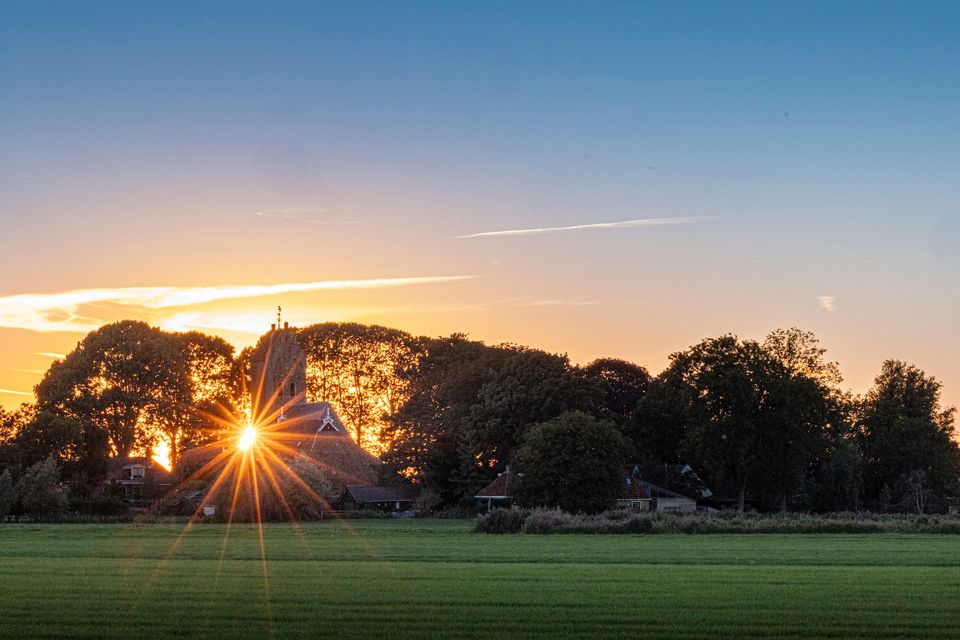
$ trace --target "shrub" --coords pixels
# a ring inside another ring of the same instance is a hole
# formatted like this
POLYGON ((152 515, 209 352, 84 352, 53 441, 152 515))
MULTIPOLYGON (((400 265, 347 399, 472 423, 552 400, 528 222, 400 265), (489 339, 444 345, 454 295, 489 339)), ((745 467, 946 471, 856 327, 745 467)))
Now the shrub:
POLYGON ((609 511, 594 515, 572 514, 556 509, 540 509, 528 510, 498 510, 479 518, 474 531, 488 533, 563 534, 569 533, 612 534, 682 533, 687 534, 779 534, 790 533, 819 534, 920 533, 960 534, 960 518, 953 516, 884 515, 853 513, 841 513, 817 515, 797 514, 764 515, 754 514, 717 513, 711 514, 631 513, 620 510, 609 511))
POLYGON ((524 522, 529 515, 531 511, 515 509, 497 509, 489 513, 479 517, 475 526, 475 531, 483 533, 520 533, 523 527, 524 522))

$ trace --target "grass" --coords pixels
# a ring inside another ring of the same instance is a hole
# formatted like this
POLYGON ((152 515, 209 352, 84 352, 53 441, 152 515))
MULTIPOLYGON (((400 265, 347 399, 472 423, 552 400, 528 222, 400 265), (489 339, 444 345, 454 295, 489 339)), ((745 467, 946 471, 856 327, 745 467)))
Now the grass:
POLYGON ((235 524, 226 540, 223 525, 196 526, 179 538, 182 527, 159 525, 0 525, 0 638, 300 638, 339 637, 440 638, 485 637, 760 638, 956 638, 960 624, 960 536, 909 534, 725 535, 637 535, 491 536, 471 534, 471 521, 361 521, 265 526, 266 583, 256 527, 235 524))

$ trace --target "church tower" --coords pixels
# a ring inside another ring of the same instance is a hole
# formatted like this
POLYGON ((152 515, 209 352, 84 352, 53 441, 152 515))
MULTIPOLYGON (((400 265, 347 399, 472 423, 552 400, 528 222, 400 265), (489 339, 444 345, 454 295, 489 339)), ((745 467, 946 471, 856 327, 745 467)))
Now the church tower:
POLYGON ((251 374, 249 388, 254 397, 254 409, 257 414, 284 413, 291 405, 306 402, 306 357, 288 323, 279 324, 280 315, 278 312, 278 324, 271 326, 271 330, 260 339, 251 356, 250 364, 251 374))

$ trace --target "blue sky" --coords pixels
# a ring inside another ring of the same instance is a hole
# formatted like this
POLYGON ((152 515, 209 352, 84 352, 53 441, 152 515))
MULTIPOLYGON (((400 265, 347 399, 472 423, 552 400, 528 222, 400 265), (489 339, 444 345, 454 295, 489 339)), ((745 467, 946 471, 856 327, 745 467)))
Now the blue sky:
POLYGON ((252 339, 229 318, 268 319, 279 301, 299 324, 327 319, 374 321, 431 334, 465 331, 486 341, 516 341, 570 354, 576 360, 619 354, 659 371, 669 354, 707 336, 730 332, 757 339, 776 327, 796 325, 816 331, 839 362, 852 389, 862 391, 887 356, 910 360, 947 382, 947 398, 960 398, 957 268, 960 264, 960 84, 960 6, 955 3, 200 3, 5 3, 0 4, 0 265, 0 284, 0 389, 27 392, 44 364, 34 354, 66 350, 89 325, 132 315, 175 327, 221 328, 239 345, 252 339), (62 310, 63 297, 31 303, 63 327, 34 331, 17 295, 148 287, 208 287, 424 277, 415 284, 272 294, 161 312, 148 300, 117 294, 62 310), (581 225, 666 218, 670 223, 462 239, 458 236, 494 231, 581 225))

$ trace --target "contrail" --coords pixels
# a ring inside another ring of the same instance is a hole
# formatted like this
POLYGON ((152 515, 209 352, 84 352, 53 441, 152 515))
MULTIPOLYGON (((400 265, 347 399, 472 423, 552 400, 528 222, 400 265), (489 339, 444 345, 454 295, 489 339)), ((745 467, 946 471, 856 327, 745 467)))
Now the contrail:
POLYGON ((457 239, 463 239, 485 237, 534 235, 593 229, 614 229, 669 225, 688 224, 705 219, 705 217, 664 217, 660 218, 650 218, 621 221, 583 224, 566 226, 516 229, 483 232, 457 236, 457 239))

